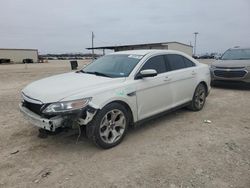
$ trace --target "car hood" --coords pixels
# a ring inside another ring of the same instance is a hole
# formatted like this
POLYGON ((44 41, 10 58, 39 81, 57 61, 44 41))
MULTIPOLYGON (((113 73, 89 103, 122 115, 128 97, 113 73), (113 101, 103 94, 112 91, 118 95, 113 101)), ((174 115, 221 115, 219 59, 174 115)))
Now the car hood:
MULTIPOLYGON (((120 82, 124 82, 126 78, 111 78, 82 73, 77 73, 67 73, 54 76, 46 78, 33 82, 24 88, 22 91, 26 97, 40 101, 43 103, 50 103, 60 101, 69 96, 82 92, 91 93, 88 91, 99 89, 103 87, 107 87, 107 85, 111 85, 116 84, 120 82)), ((91 96, 84 96, 87 97, 93 97, 91 96)))
POLYGON ((245 67, 250 66, 250 60, 219 60, 214 62, 211 64, 218 67, 245 67))

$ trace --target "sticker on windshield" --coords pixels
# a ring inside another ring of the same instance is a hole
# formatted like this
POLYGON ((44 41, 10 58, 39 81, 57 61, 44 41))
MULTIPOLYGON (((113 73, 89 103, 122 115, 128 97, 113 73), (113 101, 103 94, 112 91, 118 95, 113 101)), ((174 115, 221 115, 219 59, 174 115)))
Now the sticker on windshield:
POLYGON ((127 57, 131 58, 140 59, 144 56, 141 55, 138 55, 132 54, 127 57))

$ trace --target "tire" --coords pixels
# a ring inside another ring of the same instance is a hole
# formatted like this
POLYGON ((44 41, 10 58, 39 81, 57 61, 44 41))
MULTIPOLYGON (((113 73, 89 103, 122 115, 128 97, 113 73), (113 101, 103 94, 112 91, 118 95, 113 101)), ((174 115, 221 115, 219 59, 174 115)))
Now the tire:
POLYGON ((202 110, 206 101, 206 99, 207 93, 206 88, 204 84, 201 83, 196 87, 193 97, 191 104, 187 107, 191 110, 194 111, 198 111, 202 110))
POLYGON ((129 123, 129 116, 127 111, 125 107, 122 105, 118 103, 111 103, 107 105, 102 109, 102 110, 97 113, 90 125, 87 125, 86 129, 87 137, 91 139, 96 145, 104 149, 108 149, 113 147, 119 144, 123 139, 127 132, 128 127, 129 123))

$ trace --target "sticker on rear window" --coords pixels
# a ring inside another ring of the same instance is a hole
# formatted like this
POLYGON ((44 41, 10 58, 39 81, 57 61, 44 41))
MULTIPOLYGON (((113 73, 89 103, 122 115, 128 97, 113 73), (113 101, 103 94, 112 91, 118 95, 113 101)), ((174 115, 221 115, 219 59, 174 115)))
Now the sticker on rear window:
POLYGON ((127 57, 131 58, 140 59, 144 56, 141 55, 138 55, 132 54, 127 57))

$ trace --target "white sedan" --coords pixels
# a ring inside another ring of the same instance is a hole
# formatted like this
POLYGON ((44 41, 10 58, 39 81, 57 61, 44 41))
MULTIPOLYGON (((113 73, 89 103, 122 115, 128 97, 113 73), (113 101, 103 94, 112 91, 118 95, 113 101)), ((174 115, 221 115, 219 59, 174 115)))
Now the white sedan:
POLYGON ((210 90, 210 73, 209 68, 206 64, 201 64, 186 54, 177 51, 163 50, 136 50, 118 52, 103 56, 79 71, 67 73, 50 77, 36 81, 30 84, 22 90, 22 102, 19 106, 21 111, 28 120, 36 126, 49 131, 55 131, 59 128, 81 126, 85 128, 87 136, 99 146, 103 148, 110 148, 120 143, 124 137, 127 131, 129 126, 137 124, 155 116, 179 108, 186 106, 193 111, 198 111, 202 109, 205 103, 206 98, 210 90))

